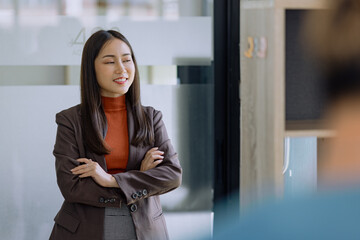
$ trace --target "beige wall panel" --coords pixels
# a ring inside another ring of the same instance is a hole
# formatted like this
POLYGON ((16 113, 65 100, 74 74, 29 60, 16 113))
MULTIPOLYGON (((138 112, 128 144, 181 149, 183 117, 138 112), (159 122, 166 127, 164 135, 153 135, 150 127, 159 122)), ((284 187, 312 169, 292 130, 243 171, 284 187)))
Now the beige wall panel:
POLYGON ((328 7, 329 0, 275 0, 275 7, 281 9, 323 9, 328 7))
POLYGON ((275 66, 276 61, 275 58, 279 53, 277 49, 274 34, 276 30, 275 27, 276 14, 272 8, 262 8, 251 9, 247 8, 242 10, 241 15, 241 68, 242 72, 241 81, 241 101, 242 105, 241 114, 241 162, 240 187, 241 208, 243 210, 252 205, 256 205, 267 199, 276 196, 282 187, 281 177, 282 163, 282 152, 282 147, 283 117, 283 88, 278 85, 283 80, 276 71, 275 66), (248 47, 247 37, 266 37, 268 43, 267 58, 246 58, 244 54, 248 47))
POLYGON ((274 171, 275 191, 276 197, 283 197, 283 176, 282 172, 284 159, 284 148, 285 126, 285 65, 285 9, 274 9, 274 37, 273 35, 274 42, 272 43, 274 48, 274 66, 273 71, 274 81, 272 85, 272 96, 274 104, 274 120, 273 124, 274 136, 274 152, 275 156, 274 161, 274 171))

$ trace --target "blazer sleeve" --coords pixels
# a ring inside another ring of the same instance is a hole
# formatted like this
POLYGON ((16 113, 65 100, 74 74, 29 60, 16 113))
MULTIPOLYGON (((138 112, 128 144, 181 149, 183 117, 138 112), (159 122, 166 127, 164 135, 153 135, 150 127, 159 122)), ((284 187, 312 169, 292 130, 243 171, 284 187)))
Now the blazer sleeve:
POLYGON ((164 152, 164 157, 163 162, 154 168, 146 171, 132 170, 124 173, 114 174, 114 176, 122 192, 126 199, 127 204, 131 204, 141 199, 156 195, 164 194, 180 186, 182 179, 182 169, 179 162, 177 153, 175 151, 168 136, 165 126, 162 120, 162 112, 154 110, 153 118, 155 141, 155 146, 164 152))
POLYGON ((55 157, 55 162, 57 181, 58 185, 63 196, 66 202, 79 203, 100 207, 119 207, 122 199, 120 196, 121 192, 117 189, 113 188, 106 188, 99 185, 91 178, 80 178, 76 175, 72 174, 70 170, 71 169, 79 165, 79 164, 76 160, 81 157, 79 151, 79 140, 75 137, 82 134, 75 134, 76 131, 80 131, 75 126, 74 120, 70 120, 71 118, 62 113, 58 113, 56 116, 56 123, 58 124, 56 140, 53 153, 55 157))

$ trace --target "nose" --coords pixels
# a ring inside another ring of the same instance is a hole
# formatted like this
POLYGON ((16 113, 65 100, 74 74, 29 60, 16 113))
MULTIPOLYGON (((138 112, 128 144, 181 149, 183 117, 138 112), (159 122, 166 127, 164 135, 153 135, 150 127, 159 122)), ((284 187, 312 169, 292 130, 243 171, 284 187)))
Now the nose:
POLYGON ((125 67, 121 61, 119 61, 117 62, 116 73, 119 74, 123 74, 127 72, 125 67))

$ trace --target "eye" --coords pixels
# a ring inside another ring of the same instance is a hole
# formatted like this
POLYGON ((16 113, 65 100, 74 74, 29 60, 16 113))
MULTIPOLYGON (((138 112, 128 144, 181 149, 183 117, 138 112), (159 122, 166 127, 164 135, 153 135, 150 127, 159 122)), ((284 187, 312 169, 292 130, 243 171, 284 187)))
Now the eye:
POLYGON ((129 62, 131 62, 131 60, 129 59, 125 60, 123 60, 124 63, 129 62))
POLYGON ((105 62, 105 64, 114 64, 114 62, 112 61, 108 61, 110 62, 105 62))

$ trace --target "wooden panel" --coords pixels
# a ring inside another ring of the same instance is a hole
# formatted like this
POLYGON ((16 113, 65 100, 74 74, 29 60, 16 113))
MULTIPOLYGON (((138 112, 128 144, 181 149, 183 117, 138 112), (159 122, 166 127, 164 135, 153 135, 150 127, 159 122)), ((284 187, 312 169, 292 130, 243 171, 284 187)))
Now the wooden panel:
POLYGON ((285 136, 292 137, 314 136, 316 136, 320 138, 333 137, 336 135, 336 131, 326 128, 326 123, 325 121, 313 120, 303 120, 301 121, 287 121, 286 124, 286 129, 285 136))
MULTIPOLYGON (((274 47, 274 60, 273 73, 274 77, 272 95, 274 99, 274 123, 273 121, 274 134, 273 138, 274 144, 274 152, 275 156, 274 161, 275 166, 274 172, 276 191, 276 197, 282 197, 283 193, 283 177, 282 173, 284 156, 284 137, 285 115, 285 11, 282 9, 274 9, 274 41, 270 47, 274 47)), ((272 104, 270 101, 268 104, 272 104)))
POLYGON ((284 154, 284 136, 307 136, 330 137, 334 136, 335 132, 318 126, 314 123, 298 122, 285 124, 285 10, 290 9, 327 9, 327 0, 278 0, 268 1, 264 0, 254 1, 243 0, 241 6, 241 83, 240 87, 241 93, 241 147, 240 202, 242 211, 251 205, 257 204, 271 197, 283 197, 284 179, 282 173, 284 154), (243 55, 248 46, 247 37, 267 37, 268 49, 266 59, 252 58, 247 58, 243 55))
POLYGON ((281 32, 282 29, 275 30, 274 27, 279 25, 275 22, 275 18, 284 19, 276 15, 280 14, 269 7, 264 9, 243 9, 241 15, 241 75, 241 102, 242 106, 241 113, 241 150, 240 197, 241 209, 244 210, 251 205, 255 205, 275 196, 281 191, 282 185, 282 172, 284 117, 284 99, 283 84, 279 87, 279 83, 283 82, 283 68, 276 69, 275 64, 281 63, 283 59, 275 59, 276 56, 282 53, 276 49, 275 41, 279 39, 274 36, 277 31, 281 32), (243 55, 248 46, 247 37, 266 37, 268 41, 268 49, 266 58, 247 58, 243 55))
POLYGON ((275 6, 276 8, 289 9, 324 9, 328 8, 329 0, 275 0, 275 6))
POLYGON ((329 143, 331 139, 329 138, 318 138, 317 143, 317 164, 318 186, 322 185, 321 181, 323 173, 324 166, 326 165, 326 162, 328 158, 329 144, 329 143))

